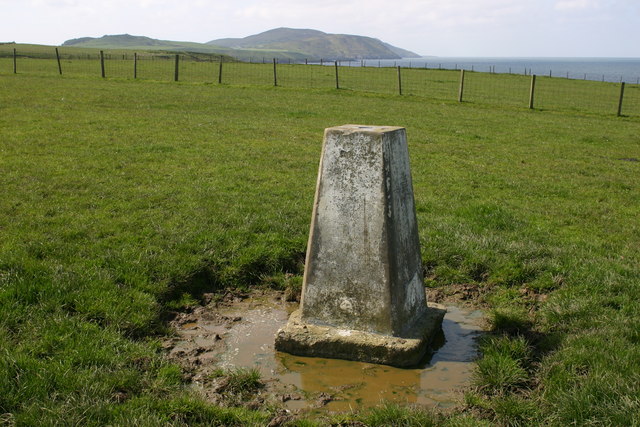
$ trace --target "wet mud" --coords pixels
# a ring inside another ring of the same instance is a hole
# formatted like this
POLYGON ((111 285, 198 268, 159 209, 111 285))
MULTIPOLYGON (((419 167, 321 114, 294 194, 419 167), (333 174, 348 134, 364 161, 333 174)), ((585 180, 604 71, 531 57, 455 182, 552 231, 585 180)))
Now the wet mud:
POLYGON ((459 306, 444 301, 447 311, 440 334, 432 345, 432 350, 418 367, 409 369, 334 359, 300 357, 274 351, 274 338, 276 331, 286 323, 289 314, 298 307, 296 303, 287 302, 281 292, 268 290, 244 294, 228 294, 188 313, 179 313, 171 323, 175 330, 175 336, 166 341, 165 346, 169 358, 182 366, 193 386, 212 402, 225 403, 224 389, 216 372, 241 368, 256 368, 260 373, 264 387, 257 391, 247 406, 276 405, 292 412, 344 411, 374 406, 384 400, 443 408, 451 407, 460 401, 462 389, 470 384, 473 361, 477 356, 476 338, 482 333, 483 318, 482 312, 471 307, 459 306))

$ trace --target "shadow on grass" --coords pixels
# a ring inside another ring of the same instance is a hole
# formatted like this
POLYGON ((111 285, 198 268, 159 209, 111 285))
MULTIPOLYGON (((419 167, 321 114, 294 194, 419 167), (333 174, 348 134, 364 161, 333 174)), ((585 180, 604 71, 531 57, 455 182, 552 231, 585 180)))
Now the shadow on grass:
POLYGON ((560 332, 542 332, 534 328, 534 322, 527 316, 521 312, 508 310, 493 310, 491 317, 492 328, 489 334, 511 337, 524 337, 531 347, 532 355, 536 360, 540 360, 545 355, 557 349, 560 345, 565 334, 560 332))
POLYGON ((212 295, 228 289, 244 290, 254 286, 265 285, 279 289, 295 291, 300 287, 301 272, 304 268, 304 252, 293 251, 287 255, 278 257, 256 257, 244 262, 238 262, 231 266, 221 266, 214 263, 202 265, 196 270, 182 278, 172 281, 157 298, 160 309, 153 329, 156 333, 164 334, 168 332, 166 328, 167 323, 175 317, 178 312, 188 311, 199 305, 206 305, 211 301, 212 295))
POLYGON ((481 339, 480 346, 481 357, 477 361, 473 382, 485 402, 476 406, 494 411, 496 415, 500 412, 501 408, 494 407, 493 402, 497 405, 505 399, 515 399, 520 401, 538 386, 540 375, 539 368, 544 357, 559 348, 564 338, 564 334, 560 332, 545 332, 534 329, 534 323, 526 312, 511 309, 494 309, 491 314, 492 330, 481 339))

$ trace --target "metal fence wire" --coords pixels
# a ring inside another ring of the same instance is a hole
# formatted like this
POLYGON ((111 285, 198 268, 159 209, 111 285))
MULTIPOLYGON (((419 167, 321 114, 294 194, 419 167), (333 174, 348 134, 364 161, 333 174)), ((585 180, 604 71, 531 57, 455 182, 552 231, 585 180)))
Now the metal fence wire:
POLYGON ((226 57, 206 54, 142 53, 127 51, 65 50, 61 48, 45 50, 41 47, 21 51, 10 45, 0 45, 0 74, 20 74, 59 75, 77 77, 95 77, 212 83, 231 85, 274 86, 317 89, 330 88, 355 91, 418 96, 434 100, 467 102, 521 108, 632 116, 640 116, 640 86, 637 82, 625 83, 614 83, 564 77, 544 76, 504 73, 495 73, 490 68, 485 71, 443 69, 436 64, 431 67, 384 67, 377 61, 302 63, 262 59, 255 62, 239 62, 226 57))

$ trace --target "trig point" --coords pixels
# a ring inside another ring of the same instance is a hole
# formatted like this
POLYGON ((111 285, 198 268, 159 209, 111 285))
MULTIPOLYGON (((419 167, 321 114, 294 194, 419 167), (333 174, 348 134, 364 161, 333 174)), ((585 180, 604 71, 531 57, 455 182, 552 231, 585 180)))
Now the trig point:
POLYGON ((400 127, 346 125, 326 129, 313 209, 300 309, 292 314, 287 325, 277 333, 275 345, 277 350, 299 355, 337 358, 400 366, 413 366, 422 359, 432 338, 440 329, 444 311, 441 307, 427 306, 423 281, 420 250, 405 129, 400 127))

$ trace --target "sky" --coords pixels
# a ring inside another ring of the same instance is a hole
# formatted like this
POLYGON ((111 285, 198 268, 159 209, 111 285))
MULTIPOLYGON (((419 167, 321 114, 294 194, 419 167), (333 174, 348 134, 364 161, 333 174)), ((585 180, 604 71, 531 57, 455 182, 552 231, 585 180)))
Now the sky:
POLYGON ((127 33, 165 40, 203 42, 225 37, 243 37, 279 27, 309 28, 331 33, 362 35, 372 37, 425 56, 508 57, 640 57, 640 0, 0 0, 0 42, 9 42, 60 45, 67 39, 127 33))

